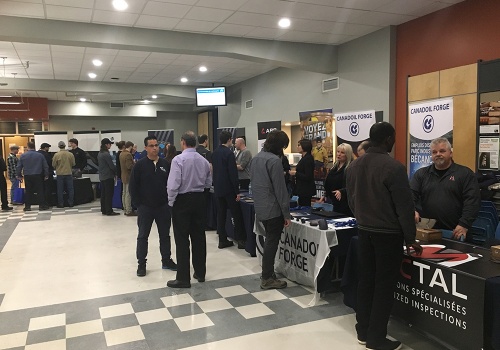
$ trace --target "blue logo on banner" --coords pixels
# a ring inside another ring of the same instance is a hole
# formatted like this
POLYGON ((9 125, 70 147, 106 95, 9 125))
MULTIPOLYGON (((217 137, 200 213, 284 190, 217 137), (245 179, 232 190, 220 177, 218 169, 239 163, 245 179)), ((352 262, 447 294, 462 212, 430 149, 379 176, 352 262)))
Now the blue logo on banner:
POLYGON ((349 127, 349 131, 352 136, 357 136, 359 133, 359 127, 358 123, 354 122, 352 122, 349 127))
POLYGON ((423 129, 426 133, 430 133, 433 129, 434 125, 434 120, 432 116, 433 115, 427 115, 423 120, 423 129))

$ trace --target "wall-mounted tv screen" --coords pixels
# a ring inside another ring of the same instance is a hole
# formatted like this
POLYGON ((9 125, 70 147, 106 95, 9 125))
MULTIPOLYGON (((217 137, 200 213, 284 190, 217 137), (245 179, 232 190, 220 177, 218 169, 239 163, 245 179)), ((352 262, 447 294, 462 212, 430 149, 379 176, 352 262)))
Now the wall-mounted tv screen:
POLYGON ((196 104, 198 107, 213 106, 227 106, 226 97, 226 87, 212 87, 208 88, 196 88, 196 104))

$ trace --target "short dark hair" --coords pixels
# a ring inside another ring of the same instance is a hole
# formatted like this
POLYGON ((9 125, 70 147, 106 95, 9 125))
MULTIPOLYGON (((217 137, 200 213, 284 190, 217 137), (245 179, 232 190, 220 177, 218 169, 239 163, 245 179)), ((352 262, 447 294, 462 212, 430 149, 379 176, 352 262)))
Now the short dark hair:
POLYGON ((388 137, 394 136, 395 132, 394 128, 390 123, 386 122, 380 122, 375 124, 370 128, 370 132, 369 134, 372 146, 379 146, 383 144, 388 137))
POLYGON ((287 147, 289 143, 289 139, 287 134, 281 130, 274 130, 269 132, 263 146, 263 150, 274 154, 280 156, 283 154, 283 149, 287 147))
POLYGON ((151 140, 156 140, 157 142, 157 137, 154 135, 151 135, 147 136, 144 140, 144 146, 147 146, 148 145, 148 141, 151 140))
POLYGON ((134 143, 130 141, 127 141, 125 144, 125 148, 133 147, 134 145, 134 143))
POLYGON ((221 131, 219 138, 221 144, 225 144, 232 138, 232 134, 230 132, 226 131, 221 131))
POLYGON ((35 149, 35 147, 36 147, 34 142, 28 142, 27 144, 27 148, 30 149, 35 149))
POLYGON ((362 147, 360 148, 362 149, 366 152, 371 145, 369 138, 368 140, 362 141, 359 145, 358 147, 362 147))
POLYGON ((312 143, 310 140, 306 139, 302 139, 297 143, 299 143, 301 147, 303 152, 310 153, 311 153, 312 149, 312 143))
POLYGON ((209 137, 205 134, 201 134, 203 135, 199 135, 198 138, 198 143, 201 144, 205 142, 208 138, 209 137))
POLYGON ((195 147, 196 145, 196 137, 193 131, 187 131, 181 136, 181 140, 185 140, 184 141, 188 147, 195 147))
POLYGON ((73 143, 75 143, 78 147, 78 140, 76 138, 72 138, 67 141, 73 143))
POLYGON ((120 141, 116 143, 117 148, 120 150, 124 147, 125 143, 125 141, 120 141))

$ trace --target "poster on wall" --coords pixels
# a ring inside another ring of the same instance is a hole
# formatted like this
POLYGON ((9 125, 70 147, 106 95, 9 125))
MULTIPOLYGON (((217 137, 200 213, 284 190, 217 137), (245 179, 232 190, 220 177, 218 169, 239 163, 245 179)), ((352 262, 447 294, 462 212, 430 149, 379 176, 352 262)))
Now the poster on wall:
POLYGON ((258 135, 258 152, 260 152, 269 132, 273 131, 274 130, 281 130, 281 121, 270 121, 268 122, 259 122, 257 123, 258 135))
POLYGON ((232 134, 233 146, 236 139, 237 138, 241 137, 245 138, 245 128, 229 127, 224 127, 220 128, 217 128, 217 131, 216 135, 217 139, 215 140, 214 141, 214 149, 216 149, 220 144, 219 138, 222 131, 227 131, 231 133, 232 134))
MULTIPOLYGON (((324 194, 324 180, 326 177, 328 169, 328 164, 332 163, 334 142, 333 137, 333 109, 326 109, 322 110, 299 112, 301 134, 301 138, 311 140, 313 145, 313 155, 315 158, 315 165, 316 163, 314 174, 316 186, 316 198, 321 198, 324 194), (319 139, 321 140, 321 144, 319 144, 315 141, 319 139)), ((293 150, 297 145, 291 145, 293 150)))
POLYGON ((34 137, 36 149, 39 149, 42 143, 47 143, 51 145, 51 148, 49 149, 49 153, 55 153, 59 151, 58 144, 61 140, 68 146, 68 131, 34 131, 34 137))
POLYGON ((416 103, 412 103, 408 105, 410 143, 409 152, 409 160, 410 178, 414 175, 416 171, 431 164, 430 142, 434 139, 444 137, 453 145, 453 98, 444 98, 442 99, 432 100, 416 103))
POLYGON ((100 138, 99 131, 93 130, 89 131, 73 131, 73 138, 78 139, 78 147, 85 151, 87 155, 87 165, 83 171, 84 174, 88 174, 92 182, 99 182, 98 176, 98 172, 97 157, 100 147, 100 138))
POLYGON ((478 168, 482 170, 498 170, 499 141, 499 137, 480 137, 479 142, 479 147, 478 168))
POLYGON ((360 143, 368 139, 371 126, 376 123, 376 115, 375 110, 367 110, 369 111, 364 111, 340 113, 335 113, 335 128, 337 140, 337 145, 344 143, 351 145, 354 153, 357 154, 357 148, 360 143))
POLYGON ((174 129, 169 129, 167 130, 148 130, 148 136, 152 136, 152 135, 156 137, 158 141, 160 152, 162 155, 165 151, 166 146, 170 144, 174 146, 174 129))

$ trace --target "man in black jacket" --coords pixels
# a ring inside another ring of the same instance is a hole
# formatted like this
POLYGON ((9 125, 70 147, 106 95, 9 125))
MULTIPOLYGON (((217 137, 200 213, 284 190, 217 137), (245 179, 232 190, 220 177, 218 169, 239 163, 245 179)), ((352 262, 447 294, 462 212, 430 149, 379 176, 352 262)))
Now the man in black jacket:
POLYGON ((233 153, 230 149, 232 145, 232 135, 227 131, 222 131, 220 135, 220 141, 221 145, 215 150, 212 156, 213 174, 214 189, 218 204, 217 217, 217 233, 219 236, 219 241, 218 248, 221 249, 232 246, 234 242, 227 240, 227 233, 225 228, 227 213, 227 208, 231 211, 234 221, 235 238, 237 239, 239 249, 244 249, 246 244, 246 233, 243 224, 241 208, 238 202, 240 201, 238 174, 235 157, 233 153))
POLYGON ((52 207, 52 203, 51 199, 52 195, 52 188, 54 188, 53 183, 54 169, 52 163, 52 156, 49 152, 51 145, 47 143, 42 143, 38 152, 42 154, 45 158, 47 162, 49 170, 49 174, 48 179, 43 182, 43 186, 45 202, 45 206, 52 207))
POLYGON ((356 218, 358 225, 358 269, 359 281, 357 293, 356 327, 358 342, 366 345, 366 349, 382 349, 393 350, 401 348, 401 342, 387 339, 387 326, 394 300, 394 291, 403 255, 402 247, 405 242, 409 254, 412 247, 419 256, 423 250, 415 241, 416 229, 414 221, 414 206, 405 167, 388 155, 395 143, 395 131, 392 125, 385 122, 373 124, 370 130, 372 145, 364 156, 357 159, 346 169, 346 184, 349 205, 356 218))
POLYGON ((7 169, 7 167, 5 161, 1 156, 0 159, 0 186, 1 206, 1 210, 4 211, 9 211, 14 209, 8 205, 7 190, 7 184, 4 173, 7 169))
POLYGON ((148 247, 148 240, 153 221, 155 221, 158 229, 160 244, 160 251, 162 259, 162 269, 177 270, 177 266, 171 258, 171 244, 169 235, 171 223, 171 210, 168 205, 167 187, 167 183, 171 165, 165 159, 158 157, 159 147, 157 138, 153 135, 144 138, 144 143, 147 154, 147 156, 139 160, 132 169, 129 185, 129 191, 132 198, 132 202, 136 204, 138 208, 137 212, 138 216, 138 232, 136 254, 138 262, 137 276, 142 277, 146 275, 146 267, 148 247))
POLYGON ((78 140, 75 138, 73 138, 68 141, 68 143, 71 148, 70 152, 74 155, 75 159, 75 163, 76 163, 73 169, 73 176, 76 177, 81 177, 81 175, 83 171, 87 164, 87 156, 85 152, 85 151, 78 147, 78 140))
POLYGON ((414 175, 410 183, 416 208, 415 217, 416 222, 420 221, 420 217, 437 219, 434 228, 452 230, 454 239, 465 238, 468 231, 478 214, 481 203, 480 192, 478 182, 474 174, 469 168, 455 163, 452 158, 453 154, 451 145, 446 138, 438 138, 430 142, 430 147, 433 164, 418 170, 414 175))
POLYGON ((205 134, 201 134, 203 135, 198 136, 198 146, 196 147, 196 151, 200 154, 211 163, 212 163, 212 152, 207 148, 209 144, 208 140, 208 136, 205 134))

